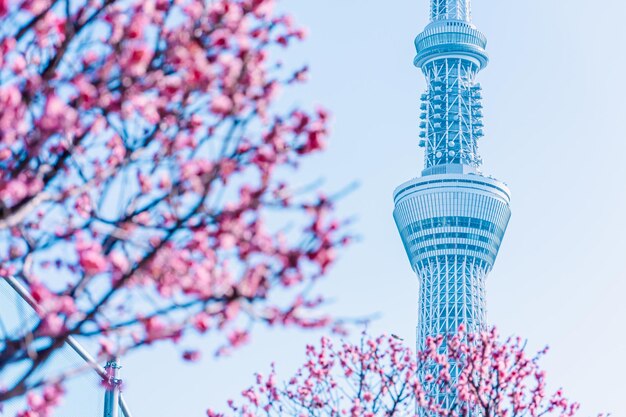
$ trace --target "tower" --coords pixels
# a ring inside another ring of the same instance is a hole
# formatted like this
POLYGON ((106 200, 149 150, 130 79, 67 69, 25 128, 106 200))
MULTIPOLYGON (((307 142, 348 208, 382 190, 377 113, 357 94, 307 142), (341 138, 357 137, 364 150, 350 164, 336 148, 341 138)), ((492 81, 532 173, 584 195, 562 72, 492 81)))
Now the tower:
POLYGON ((417 54, 413 63, 425 74, 428 90, 421 96, 420 133, 420 146, 425 148, 425 165, 421 176, 399 186, 394 193, 394 218, 412 267, 419 279, 418 349, 422 349, 427 336, 455 333, 463 323, 470 333, 486 328, 485 281, 495 262, 510 216, 510 192, 505 184, 479 171, 482 162, 478 152, 477 142, 483 135, 481 89, 476 80, 477 74, 487 65, 486 38, 471 22, 470 0, 431 0, 430 22, 425 29, 415 40, 417 54))

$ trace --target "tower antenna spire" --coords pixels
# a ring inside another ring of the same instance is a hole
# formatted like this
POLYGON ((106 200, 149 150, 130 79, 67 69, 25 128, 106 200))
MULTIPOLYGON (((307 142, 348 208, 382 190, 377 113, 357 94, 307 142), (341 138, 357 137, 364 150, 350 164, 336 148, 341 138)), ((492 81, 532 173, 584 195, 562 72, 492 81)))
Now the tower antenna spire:
POLYGON ((431 21, 446 20, 460 20, 470 22, 471 20, 471 0, 431 0, 431 21))

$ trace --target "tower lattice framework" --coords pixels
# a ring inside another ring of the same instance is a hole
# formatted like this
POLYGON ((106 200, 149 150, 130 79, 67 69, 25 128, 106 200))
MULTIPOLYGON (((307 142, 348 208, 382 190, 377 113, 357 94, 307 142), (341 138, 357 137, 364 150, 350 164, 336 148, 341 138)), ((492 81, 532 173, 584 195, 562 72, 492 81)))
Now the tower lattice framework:
MULTIPOLYGON (((420 282, 417 337, 417 349, 422 350, 428 337, 455 334, 462 323, 469 332, 478 332, 486 328, 485 286, 487 277, 493 267, 510 218, 510 191, 505 184, 481 172, 482 161, 478 151, 478 142, 483 136, 482 91, 476 80, 479 72, 487 65, 486 38, 471 22, 471 0, 431 0, 430 24, 415 39, 417 54, 413 63, 424 72, 428 89, 421 95, 420 134, 419 146, 424 148, 424 168, 421 176, 399 186, 394 193, 394 218, 412 267, 420 282)), ((442 404, 450 407, 456 399, 451 395, 443 395, 430 386, 431 394, 439 397, 442 404)), ((453 369, 453 378, 459 370, 453 369)))

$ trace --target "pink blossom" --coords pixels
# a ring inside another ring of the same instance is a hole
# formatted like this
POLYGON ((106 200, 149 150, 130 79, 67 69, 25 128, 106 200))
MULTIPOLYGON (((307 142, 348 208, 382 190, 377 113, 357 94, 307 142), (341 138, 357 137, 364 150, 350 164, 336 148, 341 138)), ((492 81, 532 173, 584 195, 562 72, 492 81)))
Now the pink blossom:
POLYGON ((77 115, 74 109, 70 108, 58 95, 49 95, 47 98, 44 111, 44 116, 41 118, 40 123, 42 129, 50 131, 59 130, 64 130, 70 127, 75 122, 77 115))
POLYGON ((63 333, 66 329, 65 324, 63 318, 59 315, 55 313, 50 313, 45 315, 41 322, 40 332, 39 333, 44 336, 54 337, 58 336, 63 333))
POLYGON ((165 324, 162 320, 157 317, 153 317, 144 321, 144 327, 146 335, 146 341, 149 343, 162 339, 165 339, 173 337, 175 332, 165 324))
POLYGON ((12 153, 10 149, 8 148, 2 148, 4 149, 0 149, 0 161, 3 161, 9 159, 12 155, 12 153))
POLYGON ((210 108, 211 112, 212 112, 218 115, 226 115, 232 110, 233 104, 232 100, 228 96, 220 95, 212 99, 210 108))
POLYGON ((91 199, 87 193, 82 193, 76 200, 74 207, 78 215, 84 218, 88 218, 90 216, 92 208, 91 205, 91 199))
POLYGON ((21 179, 17 179, 10 182, 4 189, 3 196, 7 202, 18 202, 22 200, 28 196, 28 188, 27 182, 21 179))
POLYGON ((199 351, 195 350, 188 350, 184 352, 182 356, 185 361, 191 362, 195 362, 199 361, 201 357, 201 353, 199 351))
POLYGON ((130 269, 130 264, 128 258, 122 253, 118 251, 114 251, 109 255, 110 261, 114 268, 123 273, 125 273, 130 269))
POLYGON ((249 338, 249 336, 248 332, 244 331, 237 330, 230 333, 228 337, 228 340, 232 348, 233 347, 238 347, 248 342, 249 338))
POLYGON ((100 350, 99 351, 98 356, 103 357, 110 358, 115 352, 115 344, 110 340, 105 338, 101 338, 99 341, 100 350))
POLYGON ((141 192, 145 194, 149 193, 151 191, 152 187, 150 179, 147 175, 141 172, 138 172, 137 177, 141 192))
POLYGON ((102 253, 102 249, 99 244, 83 242, 78 242, 77 247, 79 260, 79 264, 86 274, 91 275, 97 274, 106 270, 108 265, 106 259, 102 253))
POLYGON ((207 331, 211 326, 211 319, 209 315, 205 313, 200 313, 194 317, 193 322, 194 327, 200 332, 203 333, 207 331))

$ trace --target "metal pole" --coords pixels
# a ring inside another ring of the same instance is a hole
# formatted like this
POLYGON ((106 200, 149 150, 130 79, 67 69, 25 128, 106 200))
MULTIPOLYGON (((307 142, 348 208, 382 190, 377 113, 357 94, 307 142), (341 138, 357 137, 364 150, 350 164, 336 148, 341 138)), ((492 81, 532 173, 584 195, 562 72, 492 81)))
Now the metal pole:
POLYGON ((124 417, 132 417, 132 416, 124 399, 121 392, 119 394, 119 405, 124 417))
POLYGON ((119 359, 115 358, 107 363, 105 367, 108 371, 108 378, 106 382, 106 389, 104 409, 104 417, 119 417, 119 398, 121 381, 119 378, 119 371, 120 367, 119 363, 119 359))
MULTIPOLYGON (((101 366, 85 348, 77 342, 73 336, 66 337, 66 343, 104 380, 108 380, 110 376, 105 368, 101 366)), ((39 316, 45 314, 45 312, 28 291, 16 278, 3 276, 2 278, 12 287, 14 291, 32 307, 39 316)), ((116 390, 116 402, 122 412, 124 417, 132 417, 127 405, 121 394, 119 384, 116 390)), ((115 373, 116 380, 118 372, 116 368, 115 373)), ((105 394, 105 408, 106 406, 106 396, 105 394)), ((113 416, 118 417, 118 413, 113 416)), ((119 361, 113 363, 119 364, 119 361)), ((107 389, 107 394, 110 392, 107 389)))

